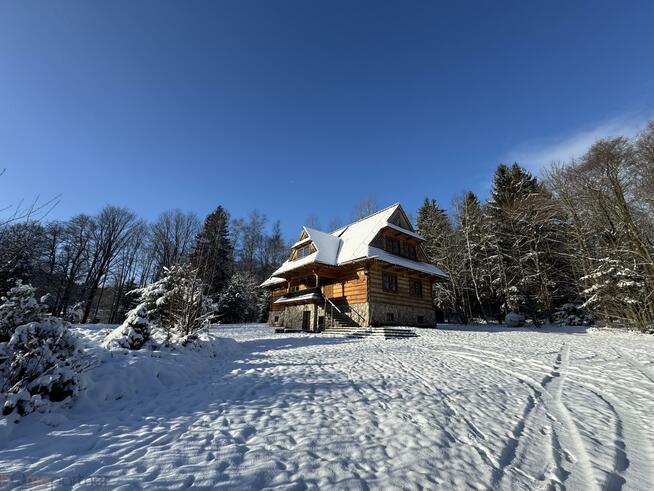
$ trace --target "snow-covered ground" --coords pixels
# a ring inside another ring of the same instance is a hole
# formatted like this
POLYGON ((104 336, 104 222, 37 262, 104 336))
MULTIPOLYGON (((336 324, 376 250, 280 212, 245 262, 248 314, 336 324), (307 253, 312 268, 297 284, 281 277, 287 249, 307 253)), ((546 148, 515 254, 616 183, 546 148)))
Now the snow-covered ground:
MULTIPOLYGON (((538 330, 474 327, 419 331, 420 338, 402 340, 350 339, 317 335, 275 334, 264 326, 214 327, 211 335, 235 339, 215 342, 218 357, 212 358, 203 353, 164 354, 159 358, 146 354, 96 355, 106 362, 88 372, 88 390, 74 407, 51 415, 31 414, 0 439, 0 488, 23 478, 44 480, 35 488, 89 488, 101 484, 111 489, 175 489, 187 486, 208 489, 402 488, 459 489, 654 489, 654 336, 617 332, 552 329, 538 330)), ((91 351, 102 338, 97 330, 82 329, 91 351)))

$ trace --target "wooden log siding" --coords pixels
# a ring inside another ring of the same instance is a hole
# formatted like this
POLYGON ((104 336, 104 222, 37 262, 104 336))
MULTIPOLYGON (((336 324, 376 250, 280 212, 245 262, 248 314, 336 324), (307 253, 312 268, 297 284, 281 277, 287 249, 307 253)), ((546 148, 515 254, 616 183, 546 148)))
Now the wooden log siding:
POLYGON ((333 282, 323 285, 322 290, 325 297, 330 299, 335 303, 360 304, 368 301, 367 290, 367 277, 364 273, 363 269, 347 272, 334 278, 333 282))
POLYGON ((274 289, 271 294, 271 311, 281 311, 285 308, 283 304, 275 304, 274 302, 280 298, 287 293, 287 287, 285 282, 282 286, 274 289))
POLYGON ((380 302, 398 305, 426 308, 433 308, 431 296, 431 284, 430 279, 425 277, 419 273, 405 268, 390 266, 383 266, 377 263, 370 268, 368 278, 370 285, 370 302, 380 302), (397 281, 398 289, 397 293, 393 292, 387 292, 383 290, 382 275, 383 272, 397 275, 397 281), (410 288, 409 279, 421 282, 423 295, 419 297, 410 294, 410 288))

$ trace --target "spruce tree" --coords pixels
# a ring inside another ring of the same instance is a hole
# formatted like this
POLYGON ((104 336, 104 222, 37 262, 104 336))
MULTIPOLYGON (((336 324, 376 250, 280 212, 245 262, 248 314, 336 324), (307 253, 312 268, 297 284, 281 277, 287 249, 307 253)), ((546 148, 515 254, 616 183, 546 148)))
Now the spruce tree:
POLYGON ((438 206, 437 202, 433 199, 426 198, 418 213, 416 222, 418 231, 425 240, 424 249, 429 262, 443 269, 449 276, 449 281, 435 283, 434 288, 434 300, 437 306, 449 316, 457 316, 461 322, 466 323, 468 317, 461 280, 462 276, 461 271, 463 263, 460 245, 454 229, 445 211, 438 206))
POLYGON ((215 210, 206 217, 203 226, 196 239, 196 245, 191 257, 191 264, 196 268, 201 281, 208 286, 208 294, 214 295, 220 293, 224 288, 231 274, 233 267, 233 246, 229 234, 229 226, 230 218, 228 213, 222 206, 218 206, 215 210))
POLYGON ((517 164, 510 167, 500 164, 495 175, 491 198, 486 208, 493 253, 490 258, 493 270, 493 282, 498 288, 505 311, 515 311, 527 314, 536 322, 549 313, 555 303, 567 299, 570 271, 565 249, 567 241, 563 216, 549 192, 532 175, 517 164))

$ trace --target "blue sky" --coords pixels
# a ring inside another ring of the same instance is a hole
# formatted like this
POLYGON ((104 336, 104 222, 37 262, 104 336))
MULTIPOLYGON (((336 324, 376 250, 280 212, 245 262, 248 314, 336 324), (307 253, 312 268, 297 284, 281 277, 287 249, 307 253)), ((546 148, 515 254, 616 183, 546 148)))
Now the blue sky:
POLYGON ((1 1, 0 6, 0 166, 8 169, 0 181, 0 205, 12 204, 25 197, 63 195, 52 216, 67 217, 79 212, 94 213, 106 203, 127 206, 150 220, 163 210, 176 207, 203 215, 220 203, 238 217, 255 207, 282 221, 284 232, 293 237, 308 215, 317 214, 324 228, 335 216, 347 222, 357 201, 371 194, 383 205, 398 201, 413 213, 427 195, 448 206, 452 197, 468 189, 484 194, 497 163, 516 159, 536 173, 542 164, 579 153, 597 136, 635 132, 654 112, 654 2, 523 2, 293 2, 285 1, 137 2, 1 1))

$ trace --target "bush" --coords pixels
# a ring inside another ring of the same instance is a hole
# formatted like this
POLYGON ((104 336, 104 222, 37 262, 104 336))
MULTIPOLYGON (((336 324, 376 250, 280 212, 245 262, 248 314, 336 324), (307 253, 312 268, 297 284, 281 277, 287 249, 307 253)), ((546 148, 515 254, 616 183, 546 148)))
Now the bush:
POLYGON ((10 340, 3 348, 4 354, 2 391, 6 393, 6 399, 3 410, 4 416, 16 410, 21 415, 25 415, 46 405, 50 402, 61 402, 76 396, 79 389, 79 376, 82 366, 82 350, 76 337, 71 334, 65 322, 60 319, 52 317, 40 322, 31 322, 16 328, 10 340))
POLYGON ((521 327, 525 325, 525 319, 524 315, 513 312, 509 312, 505 318, 505 322, 508 327, 521 327))
POLYGON ((10 289, 6 296, 1 297, 0 310, 0 342, 8 341, 11 338, 16 327, 31 322, 38 322, 48 317, 47 311, 47 307, 43 302, 42 298, 40 303, 35 297, 35 288, 28 284, 24 284, 19 279, 13 288, 10 289))
POLYGON ((586 326, 592 323, 592 317, 588 312, 583 309, 581 305, 576 305, 571 303, 567 303, 563 305, 551 315, 552 323, 564 326, 586 326))
POLYGON ((151 334, 147 308, 145 304, 139 304, 136 308, 128 312, 127 317, 124 323, 112 331, 104 340, 103 345, 108 349, 123 348, 133 350, 141 349, 150 339, 151 334))
POLYGON ((196 336, 199 331, 209 325, 215 317, 216 306, 212 300, 206 293, 206 286, 200 280, 195 270, 186 265, 175 265, 165 269, 165 274, 163 278, 145 287, 132 292, 147 309, 151 321, 158 327, 164 330, 168 341, 174 336, 183 338, 196 336))

